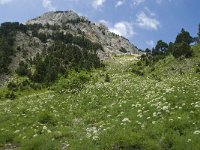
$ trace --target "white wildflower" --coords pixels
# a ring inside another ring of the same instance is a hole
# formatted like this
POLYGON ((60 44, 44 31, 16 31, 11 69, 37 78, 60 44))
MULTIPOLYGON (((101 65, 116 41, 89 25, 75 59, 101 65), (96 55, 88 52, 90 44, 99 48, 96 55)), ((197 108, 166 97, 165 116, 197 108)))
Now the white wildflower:
POLYGON ((43 130, 47 130, 47 127, 45 126, 43 126, 43 130))
POLYGON ((197 130, 193 132, 193 134, 198 135, 200 134, 200 130, 197 130))
POLYGON ((20 130, 17 130, 13 133, 16 134, 20 132, 20 130))
POLYGON ((128 119, 130 118, 125 118, 121 121, 124 122, 132 122, 128 119))
POLYGON ((47 130, 47 133, 51 133, 51 130, 47 130))

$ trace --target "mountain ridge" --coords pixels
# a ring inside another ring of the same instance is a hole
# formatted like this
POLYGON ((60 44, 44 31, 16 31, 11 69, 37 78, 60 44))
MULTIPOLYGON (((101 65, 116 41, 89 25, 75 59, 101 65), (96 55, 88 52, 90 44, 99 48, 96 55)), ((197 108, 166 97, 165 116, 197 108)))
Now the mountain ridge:
MULTIPOLYGON (((93 42, 99 42, 104 48, 105 52, 113 54, 121 54, 126 53, 135 54, 139 54, 138 49, 133 44, 129 42, 129 40, 124 37, 118 35, 109 31, 108 27, 100 23, 101 24, 95 23, 93 23, 86 18, 87 17, 80 16, 73 11, 71 10, 69 11, 57 11, 53 12, 53 11, 45 13, 42 15, 34 19, 26 21, 26 25, 29 25, 40 24, 44 26, 47 25, 53 25, 62 26, 62 28, 65 28, 65 32, 69 32, 73 34, 78 34, 82 31, 83 34, 89 39, 93 42)), ((103 60, 105 56, 101 56, 102 52, 100 56, 103 60)))

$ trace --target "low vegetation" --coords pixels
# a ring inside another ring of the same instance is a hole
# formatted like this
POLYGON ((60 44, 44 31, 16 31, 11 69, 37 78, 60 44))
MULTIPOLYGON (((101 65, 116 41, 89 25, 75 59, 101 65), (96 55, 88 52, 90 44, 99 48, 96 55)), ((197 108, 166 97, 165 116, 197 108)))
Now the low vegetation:
POLYGON ((96 55, 97 44, 90 42, 83 37, 74 37, 78 41, 70 43, 59 41, 51 46, 33 59, 26 62, 21 62, 19 67, 16 71, 18 75, 13 75, 12 80, 5 86, 0 88, 0 149, 7 149, 8 146, 24 150, 34 150, 43 149, 47 150, 68 149, 74 150, 84 149, 89 150, 100 149, 125 150, 130 149, 183 150, 181 149, 200 150, 200 72, 200 45, 198 44, 191 46, 191 37, 187 31, 182 30, 174 43, 167 44, 160 40, 153 50, 146 49, 146 55, 141 56, 141 60, 138 60, 134 55, 118 56, 112 57, 104 62, 104 68, 96 55))
MULTIPOLYGON (((200 103, 199 99, 200 95, 200 75, 195 71, 199 63, 199 56, 200 52, 199 45, 192 48, 194 52, 193 57, 186 59, 178 60, 171 55, 159 61, 153 66, 148 66, 141 64, 137 67, 142 67, 143 76, 133 73, 137 61, 134 56, 122 56, 111 59, 106 62, 106 68, 98 69, 88 72, 74 72, 68 75, 68 77, 59 79, 51 88, 45 89, 38 89, 34 91, 31 89, 25 93, 21 90, 16 91, 17 98, 13 101, 7 100, 3 98, 0 103, 0 139, 1 147, 4 147, 7 142, 21 149, 118 149, 187 149, 198 150, 200 147, 199 143, 200 137, 199 121, 200 115, 200 103), (181 67, 184 74, 180 73, 181 67), (192 68, 187 71, 187 67, 192 68)), ((15 85, 9 85, 10 89, 15 90, 15 85)))

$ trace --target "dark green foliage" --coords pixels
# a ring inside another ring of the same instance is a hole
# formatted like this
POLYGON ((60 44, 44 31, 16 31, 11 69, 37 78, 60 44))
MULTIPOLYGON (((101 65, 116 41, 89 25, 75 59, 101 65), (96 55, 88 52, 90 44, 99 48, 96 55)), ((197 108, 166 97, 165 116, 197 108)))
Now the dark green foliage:
MULTIPOLYGON (((58 42, 53 45, 47 49, 47 51, 48 55, 37 55, 35 59, 35 71, 32 76, 31 79, 36 82, 52 82, 56 80, 59 74, 63 74, 63 76, 66 72, 66 69, 69 68, 77 70, 89 70, 92 68, 96 68, 101 66, 100 60, 99 59, 96 53, 96 49, 91 49, 87 50, 86 48, 82 49, 75 45, 69 44, 65 45, 65 44, 61 42, 58 42)), ((86 43, 85 47, 87 47, 86 43)), ((82 46, 84 46, 84 43, 83 44, 82 46)))
POLYGON ((167 52, 168 44, 164 42, 161 40, 160 39, 157 43, 155 48, 153 52, 152 50, 152 54, 154 55, 158 55, 165 54, 167 52))
POLYGON ((180 31, 182 32, 177 35, 175 43, 183 43, 184 42, 188 44, 188 45, 192 43, 193 40, 191 36, 190 37, 190 33, 186 31, 183 29, 180 31))
MULTIPOLYGON (((32 36, 40 38, 41 42, 46 43, 49 38, 55 41, 55 44, 48 48, 44 50, 42 54, 38 54, 34 60, 31 60, 29 64, 23 63, 25 62, 20 62, 16 73, 21 76, 28 76, 32 80, 36 82, 52 82, 56 80, 60 74, 63 75, 66 73, 66 68, 75 69, 76 71, 83 70, 89 70, 92 68, 102 67, 100 61, 97 55, 97 50, 104 50, 101 44, 92 42, 88 39, 84 37, 84 33, 81 31, 79 31, 82 36, 73 36, 72 34, 68 33, 59 32, 58 30, 62 26, 50 25, 48 24, 44 26, 40 24, 28 25, 24 25, 17 23, 3 23, 0 28, 0 73, 8 73, 8 67, 11 61, 11 57, 14 53, 13 47, 14 39, 13 38, 17 31, 23 32, 32 31, 32 36), (52 29, 53 31, 52 35, 41 32, 39 30, 45 28, 52 29), (35 67, 35 71, 31 73, 31 71, 27 69, 31 66, 35 67)), ((70 23, 88 22, 85 20, 79 18, 75 20, 69 20, 70 23)), ((18 46, 16 49, 19 51, 23 50, 23 57, 26 58, 27 53, 24 49, 18 46)))
POLYGON ((41 89, 41 85, 40 85, 36 83, 32 83, 30 80, 26 79, 25 80, 18 82, 20 81, 16 82, 12 81, 8 83, 7 88, 9 91, 9 93, 13 91, 15 92, 20 91, 32 89, 37 90, 37 89, 41 89))
POLYGON ((188 43, 183 42, 181 43, 176 43, 173 45, 173 49, 172 53, 175 58, 178 58, 182 56, 185 56, 186 58, 192 56, 192 51, 190 45, 186 44, 188 43))
POLYGON ((110 78, 109 74, 106 74, 105 78, 105 82, 110 82, 110 78))
POLYGON ((175 43, 172 45, 171 46, 170 51, 172 51, 172 53, 175 58, 180 58, 178 57, 185 56, 187 58, 192 56, 192 50, 190 46, 190 43, 193 41, 191 36, 190 36, 189 32, 188 32, 183 29, 180 31, 182 32, 177 35, 175 43))
POLYGON ((147 53, 145 54, 150 54, 151 52, 152 51, 148 48, 147 47, 145 51, 147 53))
POLYGON ((200 63, 198 63, 196 69, 196 73, 200 73, 200 63))
POLYGON ((87 82, 88 80, 89 82, 89 77, 83 74, 81 74, 77 76, 73 78, 72 77, 70 81, 69 79, 69 82, 67 84, 68 88, 72 90, 81 90, 83 86, 83 84, 87 82))
POLYGON ((9 65, 11 61, 10 56, 13 55, 14 52, 12 47, 13 43, 13 39, 9 38, 10 37, 6 37, 2 35, 1 34, 0 32, 0 74, 3 73, 9 72, 8 71, 8 65, 9 65))
POLYGON ((24 24, 20 24, 17 22, 12 23, 10 22, 5 22, 7 23, 2 23, 0 27, 0 74, 3 73, 8 73, 8 67, 11 61, 10 55, 11 57, 14 53, 13 45, 14 41, 14 38, 13 38, 17 31, 20 31, 25 33, 27 30, 26 26, 22 25, 24 24))
POLYGON ((127 53, 127 50, 123 47, 120 48, 122 49, 118 50, 123 53, 127 53))
POLYGON ((43 112, 39 115, 38 122, 39 122, 43 124, 48 124, 55 125, 56 123, 56 118, 53 116, 54 115, 49 112, 43 112))
POLYGON ((191 34, 183 29, 182 28, 181 33, 178 34, 176 38, 175 43, 170 42, 169 45, 161 40, 158 41, 155 47, 156 48, 152 48, 152 54, 151 51, 148 49, 146 49, 146 55, 143 54, 141 57, 141 61, 145 61, 145 63, 147 66, 152 65, 159 61, 159 60, 164 59, 167 55, 172 54, 175 58, 179 58, 182 57, 182 56, 187 58, 192 56, 192 50, 190 46, 190 45, 193 41, 193 38, 189 35, 191 34))
POLYGON ((9 90, 12 91, 10 90, 16 91, 18 88, 17 84, 14 82, 9 82, 7 86, 8 90, 9 90))
POLYGON ((47 39, 47 35, 44 33, 40 33, 42 32, 38 33, 37 37, 42 41, 40 42, 46 43, 47 39))
POLYGON ((28 65, 22 61, 19 63, 19 66, 16 71, 17 74, 21 76, 25 76, 30 74, 30 71, 28 69, 28 65))
POLYGON ((13 91, 9 91, 9 92, 5 94, 5 98, 12 100, 13 100, 17 97, 16 96, 13 91))
POLYGON ((196 68, 196 73, 200 73, 200 68, 196 68))
POLYGON ((137 75, 140 76, 144 76, 144 73, 141 71, 137 69, 132 69, 132 72, 137 75))

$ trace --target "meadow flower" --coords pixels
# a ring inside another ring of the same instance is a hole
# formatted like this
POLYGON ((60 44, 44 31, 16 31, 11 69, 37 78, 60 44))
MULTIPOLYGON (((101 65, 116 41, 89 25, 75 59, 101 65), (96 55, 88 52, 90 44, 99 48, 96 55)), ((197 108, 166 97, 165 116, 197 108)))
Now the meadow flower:
POLYGON ((47 127, 45 126, 43 126, 43 130, 47 130, 47 127))
POLYGON ((165 111, 168 110, 168 106, 163 106, 162 109, 163 110, 165 111))
POLYGON ((157 121, 152 121, 152 124, 155 124, 156 122, 157 121))
POLYGON ((20 130, 17 130, 13 133, 16 134, 20 132, 20 130))
POLYGON ((51 133, 51 130, 47 130, 47 133, 51 133))
POLYGON ((198 135, 200 134, 200 130, 197 130, 193 132, 193 134, 198 135))
POLYGON ((155 111, 153 114, 153 117, 156 117, 157 115, 157 113, 155 111))
POLYGON ((147 121, 148 120, 152 117, 147 117, 147 121))
POLYGON ((132 122, 128 119, 130 118, 125 118, 121 121, 124 122, 132 122))

